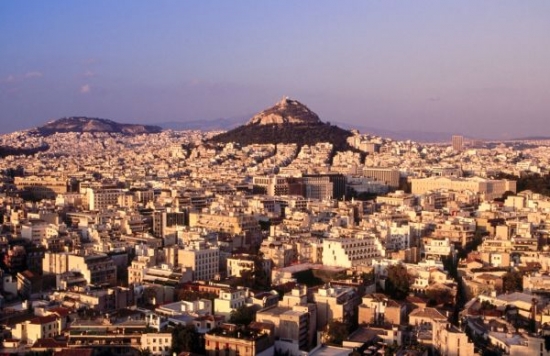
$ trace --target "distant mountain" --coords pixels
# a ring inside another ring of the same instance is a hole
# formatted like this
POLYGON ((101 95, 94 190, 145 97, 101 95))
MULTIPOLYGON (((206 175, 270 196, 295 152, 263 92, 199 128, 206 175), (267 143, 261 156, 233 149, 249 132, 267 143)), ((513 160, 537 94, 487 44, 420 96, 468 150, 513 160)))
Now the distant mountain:
POLYGON ((522 137, 513 139, 510 141, 543 141, 550 140, 550 136, 526 136, 528 137, 522 137))
POLYGON ((232 129, 242 124, 246 121, 246 117, 240 117, 220 118, 216 119, 206 120, 195 120, 183 122, 171 121, 173 122, 165 122, 157 124, 159 126, 164 129, 168 129, 176 131, 192 130, 209 131, 223 130, 224 131, 232 129))
POLYGON ((347 138, 353 134, 349 131, 321 121, 317 115, 303 104, 295 100, 285 98, 273 106, 253 116, 246 124, 216 136, 210 140, 215 143, 225 143, 234 142, 246 145, 257 143, 289 144, 294 143, 300 145, 314 145, 320 142, 328 142, 332 143, 335 151, 350 150, 354 149, 347 143, 347 138))
POLYGON ((35 129, 34 131, 43 136, 48 136, 56 133, 77 132, 83 133, 86 132, 95 132, 118 133, 129 135, 133 135, 151 133, 158 133, 162 131, 162 127, 136 124, 124 124, 115 122, 111 120, 97 118, 79 117, 68 117, 49 122, 46 124, 35 129))

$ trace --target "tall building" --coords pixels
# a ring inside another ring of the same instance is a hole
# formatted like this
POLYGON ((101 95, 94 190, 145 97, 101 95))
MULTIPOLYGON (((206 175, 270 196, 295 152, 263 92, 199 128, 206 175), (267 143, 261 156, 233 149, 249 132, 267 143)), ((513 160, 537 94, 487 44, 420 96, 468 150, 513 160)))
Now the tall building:
POLYGON ((46 252, 43 259, 42 267, 44 274, 62 274, 70 271, 73 272, 77 271, 81 273, 87 283, 95 285, 106 285, 115 286, 116 282, 117 268, 112 258, 105 254, 96 254, 83 256, 66 253, 60 253, 46 252))
POLYGON ((118 206, 119 198, 124 197, 124 190, 116 188, 104 188, 100 189, 88 188, 87 191, 89 210, 102 210, 106 209, 110 206, 118 206))
POLYGON ((458 151, 462 151, 463 149, 464 141, 464 137, 460 135, 453 135, 452 138, 452 144, 453 150, 458 151))
POLYGON ((395 188, 399 188, 400 178, 400 173, 398 169, 385 168, 381 168, 365 167, 363 170, 363 175, 366 177, 372 178, 376 180, 384 183, 390 187, 395 188))
POLYGON ((379 240, 372 236, 365 236, 361 238, 356 235, 352 238, 328 238, 323 240, 322 264, 326 266, 351 268, 360 265, 371 265, 374 258, 383 257, 383 248, 379 240))
POLYGON ((158 210, 153 213, 153 232, 154 236, 163 238, 166 236, 168 228, 171 228, 177 226, 183 226, 188 224, 186 217, 186 212, 158 210))
POLYGON ((181 268, 190 268, 193 272, 193 280, 210 280, 216 278, 219 273, 219 249, 216 247, 208 247, 204 241, 193 241, 190 245, 178 251, 178 261, 181 268))
POLYGON ((331 320, 338 320, 346 323, 351 322, 354 316, 357 312, 357 308, 361 303, 361 298, 355 289, 350 287, 334 286, 327 285, 320 288, 312 294, 312 300, 317 306, 317 329, 320 330, 326 326, 331 320))

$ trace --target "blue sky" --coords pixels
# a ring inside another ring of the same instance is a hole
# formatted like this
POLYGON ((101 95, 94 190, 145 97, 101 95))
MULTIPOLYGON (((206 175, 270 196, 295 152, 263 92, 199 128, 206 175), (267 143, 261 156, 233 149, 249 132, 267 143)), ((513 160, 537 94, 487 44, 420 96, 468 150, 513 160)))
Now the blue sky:
POLYGON ((77 115, 107 118, 122 122, 152 123, 209 119, 251 115, 273 104, 284 95, 303 101, 325 121, 353 123, 384 129, 463 133, 470 136, 499 138, 550 134, 550 1, 478 1, 282 1, 122 1, 45 1, 5 0, 0 3, 0 133, 29 128, 60 117, 77 115))

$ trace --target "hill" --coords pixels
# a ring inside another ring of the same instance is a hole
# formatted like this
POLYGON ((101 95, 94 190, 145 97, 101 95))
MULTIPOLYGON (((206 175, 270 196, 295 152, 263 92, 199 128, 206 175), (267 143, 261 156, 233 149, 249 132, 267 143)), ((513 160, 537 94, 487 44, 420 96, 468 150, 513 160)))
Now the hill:
POLYGON ((82 117, 68 117, 49 122, 46 124, 35 129, 34 131, 43 136, 48 136, 56 133, 77 132, 83 133, 86 132, 95 132, 118 133, 129 135, 145 134, 150 133, 158 133, 162 131, 162 128, 156 126, 133 124, 124 124, 105 119, 82 117))
POLYGON ((346 140, 353 134, 349 131, 321 121, 317 115, 303 104, 295 100, 285 98, 276 104, 252 117, 247 124, 213 137, 210 142, 217 143, 225 143, 234 142, 246 145, 258 143, 287 144, 294 143, 299 146, 308 145, 314 145, 320 142, 328 142, 332 143, 335 151, 353 150, 346 140))

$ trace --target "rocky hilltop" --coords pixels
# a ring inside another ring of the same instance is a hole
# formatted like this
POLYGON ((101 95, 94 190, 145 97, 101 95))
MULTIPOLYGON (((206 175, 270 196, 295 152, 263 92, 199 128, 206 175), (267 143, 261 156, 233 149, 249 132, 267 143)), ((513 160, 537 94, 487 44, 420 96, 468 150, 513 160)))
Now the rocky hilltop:
POLYGON ((257 114, 250 119, 247 125, 269 125, 278 124, 276 125, 285 124, 320 124, 321 122, 317 114, 311 111, 308 107, 296 100, 288 99, 290 98, 286 97, 272 107, 265 110, 257 114))
POLYGON ((352 149, 347 142, 347 138, 353 134, 349 131, 321 121, 318 116, 306 106, 298 101, 285 98, 273 106, 253 116, 246 124, 211 138, 212 143, 225 143, 234 142, 244 145, 260 143, 285 144, 294 143, 299 146, 308 145, 314 145, 321 142, 331 142, 335 151, 342 151, 352 149))
POLYGON ((162 128, 155 126, 135 124, 124 124, 105 119, 82 117, 68 117, 49 122, 46 124, 35 129, 37 133, 44 136, 48 136, 56 133, 77 132, 83 133, 86 132, 95 132, 118 133, 129 135, 133 135, 151 133, 158 133, 162 131, 162 128))

